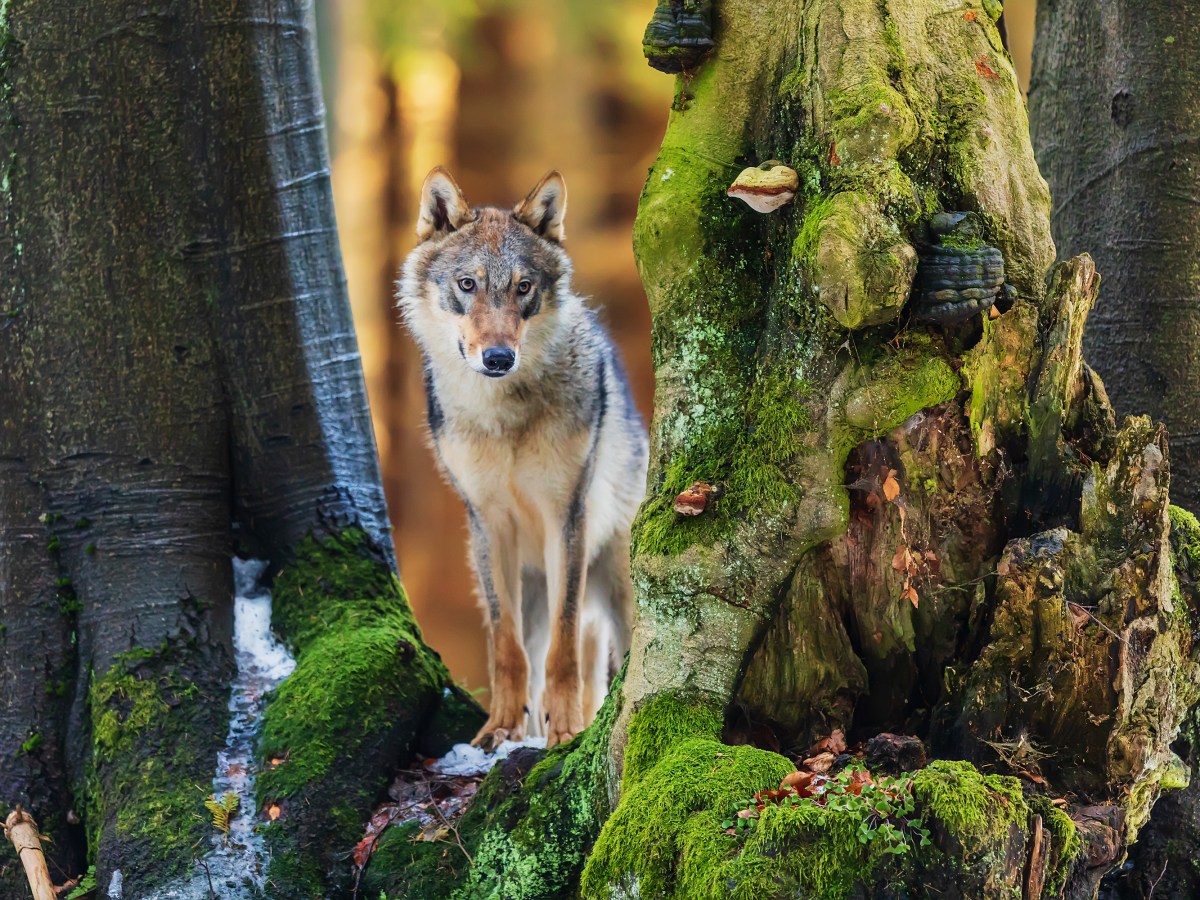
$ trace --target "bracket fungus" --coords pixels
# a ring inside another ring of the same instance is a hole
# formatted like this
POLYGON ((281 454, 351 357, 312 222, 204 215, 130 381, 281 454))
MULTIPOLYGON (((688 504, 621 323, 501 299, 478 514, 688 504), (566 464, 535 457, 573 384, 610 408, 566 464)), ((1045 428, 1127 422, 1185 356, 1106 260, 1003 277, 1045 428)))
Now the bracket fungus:
POLYGON ((643 37, 643 51, 651 67, 669 74, 676 74, 696 68, 714 48, 712 24, 713 0, 659 0, 643 37))
POLYGON ((799 181, 796 171, 776 160, 770 160, 756 167, 750 167, 743 170, 727 190, 728 196, 738 198, 759 213, 768 213, 780 208, 793 200, 798 189, 799 181))
POLYGON ((943 212, 935 215, 928 225, 934 241, 921 250, 913 295, 915 321, 942 325, 958 323, 992 307, 1004 286, 1004 260, 1000 250, 984 243, 980 236, 981 223, 977 214, 966 212, 949 213, 943 212))

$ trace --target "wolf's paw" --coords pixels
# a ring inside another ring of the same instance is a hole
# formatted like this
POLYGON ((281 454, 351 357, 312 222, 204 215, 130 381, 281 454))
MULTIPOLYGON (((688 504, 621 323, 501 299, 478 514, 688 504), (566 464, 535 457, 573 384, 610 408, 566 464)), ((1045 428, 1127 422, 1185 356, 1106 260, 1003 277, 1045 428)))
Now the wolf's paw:
POLYGON ((511 723, 503 724, 498 720, 489 718, 472 741, 473 745, 479 747, 487 752, 492 752, 507 740, 520 741, 524 738, 524 725, 511 723))
POLYGON ((585 725, 578 690, 573 697, 570 692, 553 692, 548 690, 545 694, 543 701, 546 712, 547 732, 547 748, 560 744, 568 742, 577 734, 584 730, 585 725))

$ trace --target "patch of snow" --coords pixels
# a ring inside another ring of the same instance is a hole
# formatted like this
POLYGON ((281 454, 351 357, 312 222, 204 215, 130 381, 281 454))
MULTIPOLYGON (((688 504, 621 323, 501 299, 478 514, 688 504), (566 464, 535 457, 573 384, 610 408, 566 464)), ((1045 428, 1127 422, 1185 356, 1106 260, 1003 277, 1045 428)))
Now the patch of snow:
POLYGON ((193 865, 189 875, 159 889, 149 900, 210 900, 213 884, 222 900, 248 900, 262 896, 268 859, 264 841, 254 828, 258 819, 254 788, 257 763, 255 745, 266 694, 277 687, 295 668, 296 662, 271 633, 271 594, 259 583, 268 565, 266 561, 234 559, 234 644, 237 673, 231 685, 229 729, 224 747, 218 754, 212 794, 219 799, 231 792, 239 798, 238 811, 231 821, 228 840, 214 830, 208 852, 193 865))
POLYGON ((529 738, 524 741, 505 741, 490 753, 469 744, 457 744, 443 757, 428 766, 429 770, 442 775, 467 776, 486 774, 495 764, 504 759, 516 749, 524 747, 542 749, 546 748, 546 738, 529 738))

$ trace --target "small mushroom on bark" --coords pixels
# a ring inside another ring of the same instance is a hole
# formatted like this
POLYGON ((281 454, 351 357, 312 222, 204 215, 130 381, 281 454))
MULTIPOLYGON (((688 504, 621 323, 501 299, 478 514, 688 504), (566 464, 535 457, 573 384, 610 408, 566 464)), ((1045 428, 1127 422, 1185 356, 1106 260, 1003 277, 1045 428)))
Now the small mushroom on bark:
POLYGON ((913 294, 914 314, 915 321, 943 325, 961 322, 992 307, 1004 287, 1004 261, 1000 250, 984 243, 980 235, 982 228, 978 216, 970 212, 943 213, 935 214, 929 224, 933 242, 921 249, 913 294))
POLYGON ((697 516, 705 512, 711 500, 716 499, 720 494, 720 488, 703 482, 696 482, 676 496, 673 507, 675 512, 680 515, 690 517, 697 516))
POLYGON ((713 0, 659 0, 643 36, 643 51, 651 67, 671 75, 695 69, 713 49, 712 22, 713 0))
POLYGON ((757 212, 768 213, 780 208, 793 200, 798 188, 798 175, 794 170, 776 160, 770 160, 756 167, 750 167, 743 170, 727 190, 728 196, 740 199, 757 212))

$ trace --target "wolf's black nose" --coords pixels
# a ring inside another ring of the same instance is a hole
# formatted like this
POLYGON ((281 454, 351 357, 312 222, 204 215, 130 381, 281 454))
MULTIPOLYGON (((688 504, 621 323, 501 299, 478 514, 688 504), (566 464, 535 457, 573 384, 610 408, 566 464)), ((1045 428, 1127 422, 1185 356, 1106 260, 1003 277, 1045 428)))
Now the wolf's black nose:
POLYGON ((483 363, 488 372, 503 373, 507 372, 513 367, 515 360, 515 354, 512 350, 505 348, 488 348, 483 351, 482 356, 483 363))

